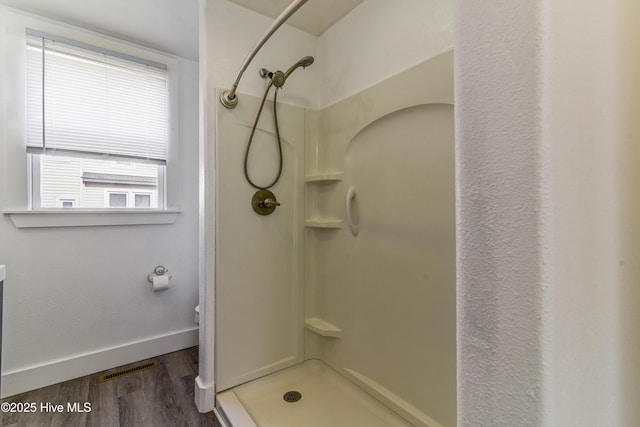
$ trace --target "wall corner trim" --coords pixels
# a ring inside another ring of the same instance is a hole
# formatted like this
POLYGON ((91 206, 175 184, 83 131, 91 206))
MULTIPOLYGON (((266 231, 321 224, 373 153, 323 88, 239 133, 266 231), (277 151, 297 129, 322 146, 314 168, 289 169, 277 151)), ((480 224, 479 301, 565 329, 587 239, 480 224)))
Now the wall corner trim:
POLYGON ((213 410, 215 406, 215 384, 203 384, 199 375, 195 379, 195 392, 194 397, 195 403, 197 408, 200 413, 205 413, 209 412, 213 410))

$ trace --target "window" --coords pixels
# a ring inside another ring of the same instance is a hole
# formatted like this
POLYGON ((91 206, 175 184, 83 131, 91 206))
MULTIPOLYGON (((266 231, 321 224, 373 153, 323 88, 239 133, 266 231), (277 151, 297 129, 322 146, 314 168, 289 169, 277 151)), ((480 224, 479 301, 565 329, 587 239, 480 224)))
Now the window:
POLYGON ((34 209, 65 208, 165 208, 164 174, 167 162, 169 139, 168 77, 166 65, 57 36, 27 29, 27 151, 31 160, 31 200, 34 209))
POLYGON ((139 208, 149 208, 151 205, 151 194, 143 194, 139 193, 134 195, 135 198, 135 202, 134 207, 139 208))
POLYGON ((125 191, 114 189, 110 189, 106 191, 106 198, 107 196, 106 204, 111 208, 129 208, 133 207, 138 208, 150 208, 155 202, 153 193, 133 190, 134 191, 125 191))
POLYGON ((114 208, 126 208, 127 206, 127 194, 125 193, 109 193, 109 201, 108 206, 114 208))

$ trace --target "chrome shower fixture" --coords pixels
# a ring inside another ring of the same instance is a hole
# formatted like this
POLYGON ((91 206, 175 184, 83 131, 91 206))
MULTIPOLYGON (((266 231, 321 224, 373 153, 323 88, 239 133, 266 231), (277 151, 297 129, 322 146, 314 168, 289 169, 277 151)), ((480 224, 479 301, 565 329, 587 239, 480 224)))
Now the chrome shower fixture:
POLYGON ((256 191, 252 198, 252 207, 255 212, 262 216, 269 215, 274 212, 277 206, 280 206, 280 202, 278 202, 274 194, 271 191, 264 189, 256 191))
POLYGON ((271 84, 277 88, 281 88, 283 87, 286 80, 286 76, 285 75, 282 71, 278 70, 274 72, 269 72, 266 77, 262 77, 265 78, 270 78, 271 80, 271 84))
MULTIPOLYGON (((245 59, 241 67, 235 82, 232 88, 221 93, 220 96, 220 101, 225 107, 231 109, 236 107, 238 101, 236 93, 241 77, 251 61, 266 42, 285 21, 299 9, 304 4, 309 0, 293 0, 291 3, 275 20, 245 59)), ((287 76, 285 74, 285 81, 287 76)))
POLYGON ((301 67, 305 68, 313 64, 314 60, 315 59, 311 56, 306 56, 302 58, 301 58, 298 62, 289 68, 284 74, 285 79, 289 77, 289 76, 293 71, 299 67, 301 67))
POLYGON ((278 88, 282 88, 287 79, 293 71, 299 67, 305 68, 313 64, 314 60, 313 56, 305 56, 292 66, 285 72, 279 70, 271 73, 268 69, 262 68, 259 73, 262 78, 267 78, 271 79, 271 84, 278 88))
MULTIPOLYGON (((305 68, 314 62, 313 56, 305 56, 298 61, 285 72, 279 71, 271 72, 263 67, 259 73, 262 78, 270 79, 268 83, 248 140, 245 153, 244 164, 244 172, 246 180, 250 185, 259 190, 266 190, 274 186, 278 181, 281 175, 283 163, 282 152, 282 147, 278 124, 277 111, 277 98, 278 90, 283 87, 288 77, 299 67, 305 68), (275 86, 273 101, 273 110, 275 130, 279 156, 279 163, 277 175, 273 181, 268 185, 263 186, 257 184, 250 178, 248 168, 248 159, 251 146, 258 122, 270 89, 275 86)), ((260 209, 269 208, 274 208, 268 213, 271 213, 279 203, 272 205, 270 201, 265 205, 261 205, 260 209)), ((254 202, 254 210, 259 213, 256 206, 254 202)), ((275 196, 272 196, 273 202, 275 204, 275 196)))

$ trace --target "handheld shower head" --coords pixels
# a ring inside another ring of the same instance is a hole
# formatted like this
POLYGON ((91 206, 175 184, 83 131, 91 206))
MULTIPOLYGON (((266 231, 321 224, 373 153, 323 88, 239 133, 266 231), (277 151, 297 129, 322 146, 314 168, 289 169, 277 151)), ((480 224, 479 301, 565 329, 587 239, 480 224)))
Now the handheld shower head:
POLYGON ((312 56, 304 56, 299 62, 300 65, 304 67, 306 67, 312 65, 314 62, 314 57, 312 56))
POLYGON ((271 72, 263 67, 260 71, 260 76, 263 78, 267 79, 267 78, 271 79, 271 84, 278 88, 282 88, 285 84, 286 80, 293 71, 299 67, 305 68, 313 64, 314 60, 313 56, 305 56, 292 66, 285 72, 279 71, 281 70, 271 72))
POLYGON ((288 78, 291 73, 296 69, 301 66, 305 68, 309 66, 314 63, 314 58, 311 56, 306 56, 302 58, 298 61, 298 62, 288 69, 284 74, 284 79, 288 78))

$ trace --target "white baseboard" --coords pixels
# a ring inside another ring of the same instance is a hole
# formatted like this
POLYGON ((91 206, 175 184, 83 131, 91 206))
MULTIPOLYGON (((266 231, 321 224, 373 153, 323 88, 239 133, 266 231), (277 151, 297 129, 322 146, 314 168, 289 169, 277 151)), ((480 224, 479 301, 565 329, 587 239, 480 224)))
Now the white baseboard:
POLYGON ((145 359, 191 347, 198 345, 198 327, 188 329, 117 346, 42 364, 3 373, 1 384, 2 388, 0 396, 3 398, 50 385, 132 363, 145 359))

